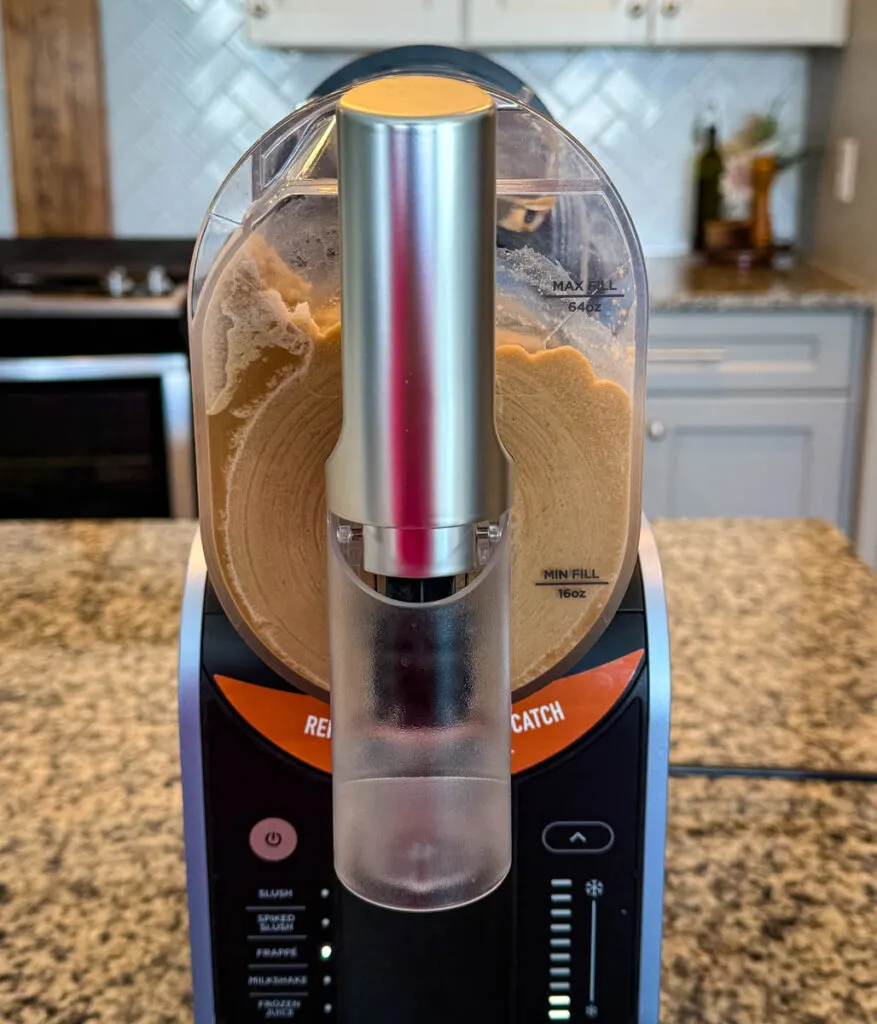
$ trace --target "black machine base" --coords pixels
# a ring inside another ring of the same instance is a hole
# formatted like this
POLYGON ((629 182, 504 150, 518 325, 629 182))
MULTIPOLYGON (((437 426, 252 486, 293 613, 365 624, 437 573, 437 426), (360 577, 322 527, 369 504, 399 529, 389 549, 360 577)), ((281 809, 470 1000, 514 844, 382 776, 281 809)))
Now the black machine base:
POLYGON ((614 708, 577 742, 513 777, 513 863, 510 875, 492 895, 460 909, 426 913, 400 913, 367 904, 340 886, 333 872, 331 777, 279 750, 239 716, 215 682, 215 675, 229 674, 280 690, 290 688, 271 674, 238 637, 210 592, 203 608, 197 693, 198 761, 203 791, 196 807, 187 778, 187 725, 182 722, 188 847, 192 845, 190 817, 203 814, 205 878, 190 855, 190 893, 205 891, 209 922, 193 923, 197 1024, 257 1024, 269 1020, 355 1024, 509 1024, 594 1020, 611 1024, 657 1024, 657 1004, 651 1010, 643 998, 644 986, 657 993, 660 923, 643 917, 656 914, 643 879, 660 878, 663 854, 663 819, 657 832, 648 829, 650 758, 651 694, 646 612, 639 572, 619 613, 573 674, 642 650, 640 664, 614 708), (657 835, 662 848, 648 852, 657 835))

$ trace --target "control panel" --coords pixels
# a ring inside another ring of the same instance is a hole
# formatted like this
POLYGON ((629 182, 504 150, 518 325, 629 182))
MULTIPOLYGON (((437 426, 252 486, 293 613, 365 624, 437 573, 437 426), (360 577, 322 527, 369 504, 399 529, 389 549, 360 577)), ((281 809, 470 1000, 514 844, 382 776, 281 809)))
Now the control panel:
MULTIPOLYGON (((446 958, 447 975, 435 998, 451 1000, 455 1024, 483 1024, 486 1004, 493 1024, 533 1024, 557 1021, 633 1024, 637 1019, 640 909, 648 668, 643 662, 619 702, 584 738, 513 777, 514 847, 512 873, 493 896, 449 915, 392 915, 406 921, 380 921, 380 909, 350 906, 333 873, 331 777, 272 744, 235 710, 216 678, 222 669, 258 684, 287 689, 246 648, 218 610, 205 616, 205 647, 201 689, 201 720, 216 1024, 254 1024, 277 1019, 307 1024, 339 1020, 339 1005, 353 1006, 356 986, 374 986, 385 975, 388 1002, 411 980, 417 965, 404 971, 411 931, 428 918, 433 955, 455 948, 446 958), (472 991, 454 990, 454 973, 469 975, 469 941, 483 951, 485 985, 475 979, 472 991), (505 936, 510 944, 502 949, 491 936, 505 936), (491 972, 499 977, 499 988, 486 978, 491 972)), ((637 607, 619 612, 598 643, 572 672, 580 674, 644 649, 644 614, 637 607)), ((563 728, 557 715, 543 728, 563 728)), ((443 1008, 434 1019, 449 1019, 443 1008)), ((431 1024, 428 1012, 418 1024, 431 1024)))
POLYGON ((265 1021, 313 1022, 335 1020, 335 879, 332 867, 331 778, 293 763, 287 756, 274 752, 255 732, 230 713, 206 676, 202 688, 202 721, 216 1013, 217 1024, 247 1024, 265 1021))
POLYGON ((637 1020, 642 817, 642 777, 646 682, 642 675, 624 706, 601 731, 567 758, 517 782, 516 881, 516 935, 518 963, 527 963, 528 971, 519 973, 515 1002, 516 1022, 597 1021, 628 1024, 637 1020))

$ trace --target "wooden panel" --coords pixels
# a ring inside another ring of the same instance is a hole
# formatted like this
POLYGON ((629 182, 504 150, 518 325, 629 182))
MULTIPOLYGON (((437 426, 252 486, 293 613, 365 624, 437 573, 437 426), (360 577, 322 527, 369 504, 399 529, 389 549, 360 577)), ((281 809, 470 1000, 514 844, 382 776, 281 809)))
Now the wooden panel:
POLYGON ((2 0, 2 11, 10 137, 18 230, 21 236, 66 236, 110 234, 111 220, 107 164, 98 0, 2 0))

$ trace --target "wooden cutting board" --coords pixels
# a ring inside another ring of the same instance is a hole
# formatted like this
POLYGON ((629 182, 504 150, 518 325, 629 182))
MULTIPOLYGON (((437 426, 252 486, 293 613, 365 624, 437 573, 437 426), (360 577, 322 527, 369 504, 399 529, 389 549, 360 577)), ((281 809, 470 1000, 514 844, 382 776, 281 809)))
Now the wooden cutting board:
POLYGON ((100 13, 98 0, 2 0, 2 17, 10 143, 18 235, 23 236, 99 236, 112 234, 101 54, 100 13))

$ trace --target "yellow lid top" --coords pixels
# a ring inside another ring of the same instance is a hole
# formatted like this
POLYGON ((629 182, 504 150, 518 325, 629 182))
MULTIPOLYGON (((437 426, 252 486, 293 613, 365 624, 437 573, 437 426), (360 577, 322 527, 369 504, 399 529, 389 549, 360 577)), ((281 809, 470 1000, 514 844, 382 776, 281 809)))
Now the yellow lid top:
POLYGON ((375 79, 354 87, 339 99, 339 108, 351 113, 388 118, 411 119, 437 118, 483 114, 493 107, 493 101, 486 92, 474 84, 455 79, 435 76, 397 75, 375 79))

